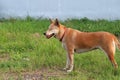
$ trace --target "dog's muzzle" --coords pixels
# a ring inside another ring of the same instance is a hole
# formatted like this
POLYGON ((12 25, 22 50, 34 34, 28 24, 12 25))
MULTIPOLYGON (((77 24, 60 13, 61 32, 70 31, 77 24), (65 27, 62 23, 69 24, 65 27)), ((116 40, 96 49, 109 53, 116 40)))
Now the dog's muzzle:
POLYGON ((46 33, 42 33, 47 37, 45 38, 49 38, 48 39, 55 35, 54 33, 53 33, 49 35, 46 34, 46 33))

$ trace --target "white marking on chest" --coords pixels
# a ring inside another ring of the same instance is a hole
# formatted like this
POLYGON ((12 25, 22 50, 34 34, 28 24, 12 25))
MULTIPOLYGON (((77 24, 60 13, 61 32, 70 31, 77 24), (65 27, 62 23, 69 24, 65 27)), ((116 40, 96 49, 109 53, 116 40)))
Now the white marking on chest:
POLYGON ((66 44, 62 42, 62 47, 67 50, 67 48, 66 44))

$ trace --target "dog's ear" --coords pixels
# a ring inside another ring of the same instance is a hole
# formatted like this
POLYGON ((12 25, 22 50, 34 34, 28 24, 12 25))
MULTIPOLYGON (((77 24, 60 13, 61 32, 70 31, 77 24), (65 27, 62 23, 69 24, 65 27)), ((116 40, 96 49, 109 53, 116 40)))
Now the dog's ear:
POLYGON ((59 27, 60 24, 59 23, 58 19, 56 17, 55 21, 55 25, 59 27))
POLYGON ((53 23, 53 21, 49 18, 50 23, 53 23))

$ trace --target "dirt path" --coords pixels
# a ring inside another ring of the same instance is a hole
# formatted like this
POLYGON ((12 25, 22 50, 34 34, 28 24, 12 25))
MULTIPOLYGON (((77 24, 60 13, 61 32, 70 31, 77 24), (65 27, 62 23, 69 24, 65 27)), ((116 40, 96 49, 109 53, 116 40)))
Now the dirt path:
POLYGON ((48 80, 53 78, 57 78, 64 77, 66 73, 64 71, 58 70, 57 70, 43 69, 39 71, 35 71, 31 73, 29 72, 23 73, 22 76, 24 80, 48 80))
POLYGON ((46 69, 36 70, 37 71, 24 72, 16 73, 18 72, 13 73, 15 72, 8 72, 4 74, 2 74, 3 79, 6 80, 52 80, 50 79, 55 80, 60 78, 64 78, 66 74, 67 75, 68 74, 64 71, 55 69, 50 69, 44 68, 46 69))

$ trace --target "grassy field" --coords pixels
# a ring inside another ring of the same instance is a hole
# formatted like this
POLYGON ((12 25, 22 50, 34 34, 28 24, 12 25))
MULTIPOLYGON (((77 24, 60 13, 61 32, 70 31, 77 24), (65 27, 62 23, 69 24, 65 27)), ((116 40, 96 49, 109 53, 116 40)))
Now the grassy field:
MULTIPOLYGON (((67 73, 61 70, 63 69, 61 68, 65 67, 66 59, 66 53, 64 49, 62 48, 61 43, 57 40, 53 38, 49 39, 49 40, 44 37, 43 34, 47 29, 50 23, 47 19, 35 19, 28 17, 25 19, 17 19, 11 18, 7 20, 5 19, 1 19, 0 22, 0 80, 16 80, 14 79, 23 80, 28 79, 49 80, 120 80, 120 68, 117 69, 119 70, 114 70, 111 64, 104 53, 102 51, 98 50, 90 51, 91 52, 86 52, 86 54, 75 54, 75 63, 75 67, 72 73, 67 73)), ((120 20, 109 21, 105 20, 90 20, 86 18, 82 18, 84 19, 70 19, 63 21, 60 22, 68 27, 69 27, 83 31, 89 32, 100 31, 107 31, 112 33, 116 35, 116 36, 120 36, 120 20)), ((116 55, 115 57, 118 64, 120 67, 120 51, 116 50, 116 55)))

